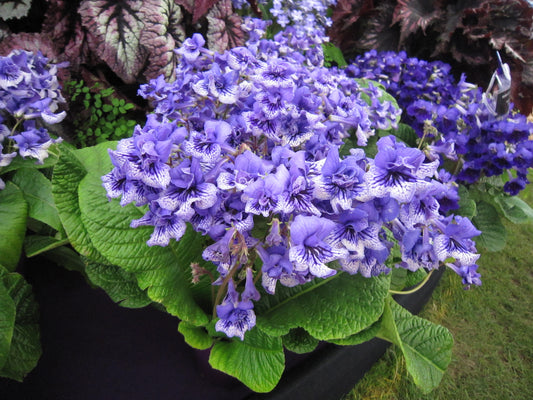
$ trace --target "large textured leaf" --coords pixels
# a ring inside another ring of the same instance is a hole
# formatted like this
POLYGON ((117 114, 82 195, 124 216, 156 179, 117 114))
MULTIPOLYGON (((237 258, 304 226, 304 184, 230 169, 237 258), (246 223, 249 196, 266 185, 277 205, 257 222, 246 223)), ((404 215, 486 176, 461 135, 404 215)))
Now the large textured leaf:
POLYGON ((189 13, 193 15, 192 22, 194 24, 201 18, 220 0, 176 0, 176 2, 184 7, 189 13))
POLYGON ((38 322, 39 318, 38 307, 33 295, 31 286, 27 283, 20 274, 14 273, 7 273, 7 271, 0 268, 0 285, 4 286, 16 306, 15 324, 8 356, 4 364, 0 370, 0 376, 6 377, 20 381, 35 367, 42 353, 40 341, 39 328, 38 322))
POLYGON ((190 346, 196 349, 203 350, 210 348, 213 344, 213 339, 208 332, 205 327, 198 327, 191 324, 186 321, 180 321, 178 326, 178 330, 184 337, 185 342, 190 346))
POLYGON ((438 386, 451 360, 453 342, 453 338, 447 329, 422 318, 413 315, 396 303, 393 299, 389 298, 386 304, 381 327, 378 336, 399 346, 405 358, 407 369, 414 381, 426 394, 438 386))
POLYGON ((62 225, 58 215, 58 212, 53 199, 51 181, 44 176, 40 171, 33 168, 23 168, 16 171, 11 181, 16 184, 21 189, 25 199, 29 207, 28 212, 28 216, 49 225, 57 231, 62 230, 62 225))
POLYGON ((281 338, 268 336, 256 328, 246 333, 244 341, 236 340, 216 342, 211 351, 209 361, 210 365, 214 368, 222 371, 237 378, 243 383, 256 392, 269 392, 275 387, 281 377, 284 367, 285 362, 281 338))
POLYGON ((21 18, 27 15, 31 7, 31 0, 4 0, 0 2, 0 19, 5 20, 21 18))
POLYGON ((390 276, 383 275, 372 278, 365 278, 360 275, 349 275, 345 273, 340 273, 334 277, 322 280, 316 279, 311 283, 293 288, 277 287, 275 296, 263 296, 257 306, 257 325, 267 333, 273 336, 285 335, 293 328, 302 328, 309 332, 312 336, 320 340, 340 339, 353 335, 369 326, 379 319, 383 311, 384 303, 390 284, 390 276))
POLYGON ((202 262, 201 253, 204 247, 204 238, 189 229, 179 242, 172 242, 168 247, 150 247, 146 245, 153 228, 143 227, 134 229, 129 226, 132 219, 140 218, 143 214, 141 210, 131 205, 122 208, 117 200, 109 201, 101 183, 101 176, 110 171, 112 167, 107 150, 108 142, 97 146, 78 150, 76 154, 89 171, 79 184, 79 203, 82 224, 95 248, 109 261, 105 263, 116 265, 135 275, 142 290, 146 289, 151 299, 164 305, 169 313, 198 326, 206 324, 209 319, 198 303, 202 301, 201 285, 193 286, 190 266, 191 262, 202 262))
POLYGON ((241 24, 242 20, 240 16, 233 12, 231 0, 221 0, 207 13, 208 26, 207 39, 209 48, 215 51, 222 52, 228 49, 244 45, 244 34, 241 28, 241 24))
POLYGON ((75 154, 75 151, 66 145, 62 145, 62 155, 59 162, 54 167, 52 182, 52 191, 55 203, 60 219, 69 239, 71 244, 77 252, 97 262, 108 263, 106 259, 96 250, 89 237, 81 219, 81 214, 78 195, 78 187, 80 182, 87 173, 87 169, 81 162, 75 154))
POLYGON ((318 344, 319 340, 313 337, 302 328, 298 328, 294 329, 291 329, 290 332, 282 337, 284 347, 290 351, 298 354, 302 354, 310 352, 314 350, 318 344))
POLYGON ((499 251, 505 247, 507 234, 505 227, 502 223, 499 215, 495 207, 489 203, 484 201, 479 201, 476 206, 477 214, 472 219, 473 224, 483 233, 475 239, 476 243, 484 247, 490 251, 499 251))
POLYGON ((58 247, 70 244, 69 240, 67 239, 60 240, 56 238, 48 236, 36 235, 30 235, 25 238, 24 242, 24 246, 25 252, 27 257, 33 257, 42 253, 58 248, 58 247))
POLYGON ((171 77, 174 66, 174 55, 172 51, 185 37, 184 29, 180 25, 182 17, 180 8, 173 0, 112 0, 83 0, 79 10, 83 25, 88 33, 89 45, 94 52, 123 80, 127 83, 133 83, 142 72, 148 77, 152 78, 164 73, 167 77, 171 77))
POLYGON ((85 259, 86 266, 85 271, 90 281, 104 290, 113 301, 124 307, 131 308, 141 308, 146 306, 151 303, 145 291, 141 290, 137 284, 135 276, 116 266, 98 263, 85 259))
MULTIPOLYGON (((11 345, 15 322, 16 308, 15 304, 2 280, 0 280, 0 370, 6 362, 8 357, 11 345)), ((0 270, 4 267, 0 266, 0 270)))
POLYGON ((144 26, 140 12, 144 2, 140 0, 84 0, 79 9, 83 25, 88 33, 90 47, 102 60, 106 62, 117 75, 127 83, 133 83, 140 72, 146 59, 146 49, 140 45, 140 33, 144 26))
POLYGON ((174 49, 178 47, 185 38, 185 31, 181 23, 183 17, 181 9, 176 3, 171 0, 145 0, 140 13, 144 25, 143 29, 140 33, 140 43, 143 49, 147 52, 148 64, 146 68, 143 72, 144 76, 148 79, 156 78, 163 73, 169 79, 173 74, 176 63, 176 59, 174 49))
POLYGON ((515 196, 505 196, 503 195, 494 197, 494 199, 499 206, 503 213, 505 217, 514 223, 522 223, 530 221, 533 217, 533 209, 525 202, 519 198, 515 196))
POLYGON ((13 271, 16 267, 21 254, 22 247, 26 229, 26 223, 28 207, 21 190, 14 184, 8 181, 5 188, 0 192, 0 263, 9 270, 13 271))

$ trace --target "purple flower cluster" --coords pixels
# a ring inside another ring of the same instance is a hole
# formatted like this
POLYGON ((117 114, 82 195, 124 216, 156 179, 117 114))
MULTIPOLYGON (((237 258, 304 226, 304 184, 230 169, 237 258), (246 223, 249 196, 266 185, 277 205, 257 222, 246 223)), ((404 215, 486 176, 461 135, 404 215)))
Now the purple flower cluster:
POLYGON ((529 139, 533 133, 533 124, 528 122, 526 116, 512 111, 512 109, 503 115, 495 115, 493 100, 484 96, 480 88, 466 82, 464 74, 457 83, 451 74, 449 65, 438 61, 430 62, 407 57, 406 53, 382 52, 371 51, 357 58, 347 69, 347 73, 351 76, 376 80, 383 84, 397 100, 400 107, 406 111, 402 116, 404 122, 413 127, 418 135, 428 143, 425 149, 431 159, 444 158, 461 161, 460 169, 457 174, 457 181, 471 184, 483 177, 498 176, 507 171, 515 170, 516 176, 505 184, 504 190, 514 196, 527 185, 527 169, 533 167, 533 141, 529 139))
POLYGON ((367 158, 363 149, 343 149, 343 140, 352 135, 361 147, 376 130, 395 127, 401 111, 383 97, 381 89, 371 84, 362 86, 338 69, 327 69, 317 64, 319 57, 289 31, 281 32, 272 40, 260 39, 266 23, 252 19, 247 22, 251 34, 247 46, 216 54, 204 48, 204 39, 196 33, 176 51, 181 57, 174 82, 166 83, 161 77, 141 87, 139 93, 152 101, 156 113, 150 115, 144 127, 137 126, 131 138, 120 141, 115 151, 109 150, 114 169, 102 178, 109 198, 121 198, 121 204, 149 205, 147 213, 130 224, 134 227, 146 225, 155 227, 147 245, 166 246, 171 239, 180 240, 188 225, 212 239, 201 255, 217 267, 220 302, 215 304, 218 318, 215 329, 240 338, 256 324, 253 303, 261 297, 254 284, 258 280, 267 294, 274 294, 278 285, 292 287, 319 278, 331 277, 341 271, 370 277, 391 271, 386 264, 395 241, 400 242, 402 261, 398 266, 414 271, 420 268, 436 269, 446 259, 469 283, 479 283, 475 262, 478 256, 471 238, 479 233, 466 218, 445 217, 440 213, 438 199, 447 184, 437 179, 438 161, 429 162, 420 150, 410 148, 389 136, 379 139, 376 159, 367 158))
MULTIPOLYGON (((318 44, 329 40, 325 32, 327 28, 331 26, 332 20, 328 16, 328 10, 336 5, 337 0, 274 0, 270 2, 267 0, 258 0, 257 3, 262 5, 271 7, 268 11, 277 24, 283 28, 288 28, 294 31, 297 36, 307 36, 314 39, 318 44)), ((235 8, 240 9, 244 8, 247 4, 245 0, 232 0, 233 4, 235 8)))
MULTIPOLYGON (((48 64, 48 59, 40 53, 35 54, 20 50, 15 50, 5 57, 0 57, 0 167, 7 166, 17 154, 25 158, 35 158, 40 165, 48 155, 48 148, 60 139, 52 139, 44 125, 58 123, 66 116, 65 111, 56 113, 59 104, 64 102, 57 77, 57 69, 59 65, 48 64)), ((4 188, 4 183, 0 179, 0 189, 4 188)))

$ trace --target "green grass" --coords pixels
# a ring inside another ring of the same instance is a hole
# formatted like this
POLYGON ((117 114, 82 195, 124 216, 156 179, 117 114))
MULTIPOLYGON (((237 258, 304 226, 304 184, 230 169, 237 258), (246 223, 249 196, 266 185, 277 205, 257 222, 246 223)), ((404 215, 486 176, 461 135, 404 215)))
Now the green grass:
MULTIPOLYGON (((529 400, 533 398, 533 245, 533 222, 518 225, 506 224, 508 231, 507 245, 504 250, 496 253, 483 251, 479 262, 483 285, 467 291, 462 289, 460 278, 450 271, 446 272, 438 287, 420 315, 449 329, 455 338, 452 361, 439 387, 428 395, 423 395, 409 378, 400 351, 391 346, 384 356, 365 376, 343 400, 397 400, 452 399, 529 400)), ((533 206, 533 190, 529 186, 521 197, 533 206)))

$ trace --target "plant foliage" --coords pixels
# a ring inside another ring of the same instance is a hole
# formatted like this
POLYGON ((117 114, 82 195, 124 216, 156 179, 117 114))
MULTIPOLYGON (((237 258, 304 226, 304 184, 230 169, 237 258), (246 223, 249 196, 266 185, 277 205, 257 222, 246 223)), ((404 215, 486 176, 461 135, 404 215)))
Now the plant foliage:
POLYGON ((332 16, 333 24, 329 31, 333 43, 340 47, 348 59, 370 49, 393 51, 405 50, 409 55, 426 59, 436 59, 450 63, 456 71, 467 72, 470 81, 486 88, 490 79, 490 74, 497 66, 496 51, 500 51, 505 62, 509 63, 513 79, 512 100, 520 110, 528 114, 533 105, 533 46, 531 39, 531 32, 533 28, 533 7, 525 0, 489 0, 471 1, 463 0, 441 1, 405 0, 339 0, 332 16))

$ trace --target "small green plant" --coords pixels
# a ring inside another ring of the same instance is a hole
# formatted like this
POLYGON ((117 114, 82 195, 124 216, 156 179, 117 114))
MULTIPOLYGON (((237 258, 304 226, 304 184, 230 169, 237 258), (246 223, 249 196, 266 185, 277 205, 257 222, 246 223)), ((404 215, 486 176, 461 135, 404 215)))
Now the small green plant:
POLYGON ((74 135, 75 144, 79 147, 85 147, 93 145, 109 140, 119 140, 130 136, 134 126, 136 125, 137 121, 129 117, 129 111, 135 108, 134 104, 125 101, 114 96, 115 91, 113 87, 100 89, 98 82, 91 87, 86 86, 83 80, 67 82, 66 88, 71 101, 71 106, 80 110, 80 113, 74 113, 74 118, 73 122, 75 130, 74 135))

